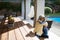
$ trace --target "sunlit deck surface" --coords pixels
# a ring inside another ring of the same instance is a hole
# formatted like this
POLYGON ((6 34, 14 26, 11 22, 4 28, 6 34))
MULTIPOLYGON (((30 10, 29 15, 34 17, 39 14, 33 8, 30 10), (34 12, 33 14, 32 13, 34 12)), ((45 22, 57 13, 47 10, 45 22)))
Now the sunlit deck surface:
POLYGON ((29 23, 25 21, 20 21, 22 20, 18 21, 17 20, 16 18, 14 25, 14 27, 12 27, 2 26, 4 27, 0 26, 0 40, 35 40, 35 39, 38 40, 40 40, 38 38, 36 39, 36 37, 30 38, 32 37, 26 37, 26 36, 30 31, 30 30, 32 27, 29 23))
MULTIPOLYGON (((14 26, 15 27, 11 27, 3 26, 4 27, 0 26, 0 40, 39 40, 36 36, 32 37, 26 37, 26 36, 31 30, 32 29, 33 29, 31 25, 30 26, 29 22, 20 20, 19 19, 15 19, 14 26), (18 21, 17 22, 17 20, 18 20, 18 21)), ((60 40, 60 37, 59 37, 55 34, 51 31, 53 30, 49 30, 48 36, 49 34, 49 39, 44 39, 47 40, 60 40)))

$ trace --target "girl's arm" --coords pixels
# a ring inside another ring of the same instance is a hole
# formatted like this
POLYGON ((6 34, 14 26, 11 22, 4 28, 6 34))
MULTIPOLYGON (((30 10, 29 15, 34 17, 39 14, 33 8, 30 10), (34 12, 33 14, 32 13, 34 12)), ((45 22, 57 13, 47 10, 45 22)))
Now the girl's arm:
POLYGON ((44 23, 43 24, 44 27, 48 27, 48 23, 46 22, 44 23))

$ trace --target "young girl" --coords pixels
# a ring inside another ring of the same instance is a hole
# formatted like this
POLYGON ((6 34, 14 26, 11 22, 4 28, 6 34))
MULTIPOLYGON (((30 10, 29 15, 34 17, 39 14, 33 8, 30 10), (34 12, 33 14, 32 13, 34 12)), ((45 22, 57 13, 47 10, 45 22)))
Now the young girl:
MULTIPOLYGON (((48 38, 48 28, 47 28, 48 27, 48 23, 45 21, 45 17, 42 16, 39 16, 38 22, 39 22, 40 25, 42 25, 42 26, 38 26, 38 28, 36 26, 34 30, 36 30, 34 32, 39 39, 40 37, 48 38), (42 31, 43 33, 41 34, 41 32, 40 31, 42 31), (41 28, 39 29, 39 27, 41 28), (37 29, 38 29, 38 32, 37 29), (42 26, 44 26, 42 27, 42 26), (39 31, 39 30, 41 30, 39 31)), ((38 24, 37 25, 38 25, 38 24)))
POLYGON ((41 16, 39 16, 39 18, 37 22, 36 23, 34 30, 30 32, 27 36, 30 35, 32 38, 32 36, 36 36, 41 40, 41 37, 46 38, 48 38, 48 30, 47 26, 48 28, 48 24, 45 20, 45 17, 41 16))
POLYGON ((48 28, 48 24, 45 20, 45 17, 40 16, 39 19, 39 23, 43 25, 43 35, 42 33, 41 37, 48 38, 48 30, 47 26, 48 28))

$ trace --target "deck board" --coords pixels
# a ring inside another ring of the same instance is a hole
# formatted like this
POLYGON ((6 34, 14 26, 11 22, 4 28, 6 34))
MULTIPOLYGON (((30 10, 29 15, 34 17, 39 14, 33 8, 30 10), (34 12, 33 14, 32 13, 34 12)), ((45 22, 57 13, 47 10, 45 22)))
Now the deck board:
POLYGON ((14 30, 10 30, 12 31, 9 31, 9 39, 7 40, 16 40, 16 39, 15 35, 14 30))
POLYGON ((8 40, 8 31, 7 33, 8 29, 6 28, 2 28, 1 32, 2 30, 1 35, 1 40, 8 40))
POLYGON ((24 29, 25 28, 21 27, 19 28, 25 40, 32 40, 31 37, 26 37, 27 33, 28 34, 24 29))
POLYGON ((19 28, 18 28, 14 30, 16 31, 15 32, 17 40, 24 40, 24 39, 21 33, 20 32, 19 28))
POLYGON ((1 40, 8 40, 7 37, 8 36, 7 33, 9 32, 6 32, 1 35, 1 40))
POLYGON ((2 30, 4 29, 0 29, 0 40, 1 40, 2 30))
MULTIPOLYGON (((26 24, 24 27, 27 32, 29 33, 31 31, 26 24)), ((32 40, 40 40, 35 36, 30 38, 34 39, 32 40)))

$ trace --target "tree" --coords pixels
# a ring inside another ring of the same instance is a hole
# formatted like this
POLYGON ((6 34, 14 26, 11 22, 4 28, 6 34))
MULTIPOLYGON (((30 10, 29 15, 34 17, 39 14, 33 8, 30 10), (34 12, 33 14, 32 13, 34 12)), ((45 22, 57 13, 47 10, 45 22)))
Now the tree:
POLYGON ((54 0, 54 4, 60 5, 60 0, 54 0))

